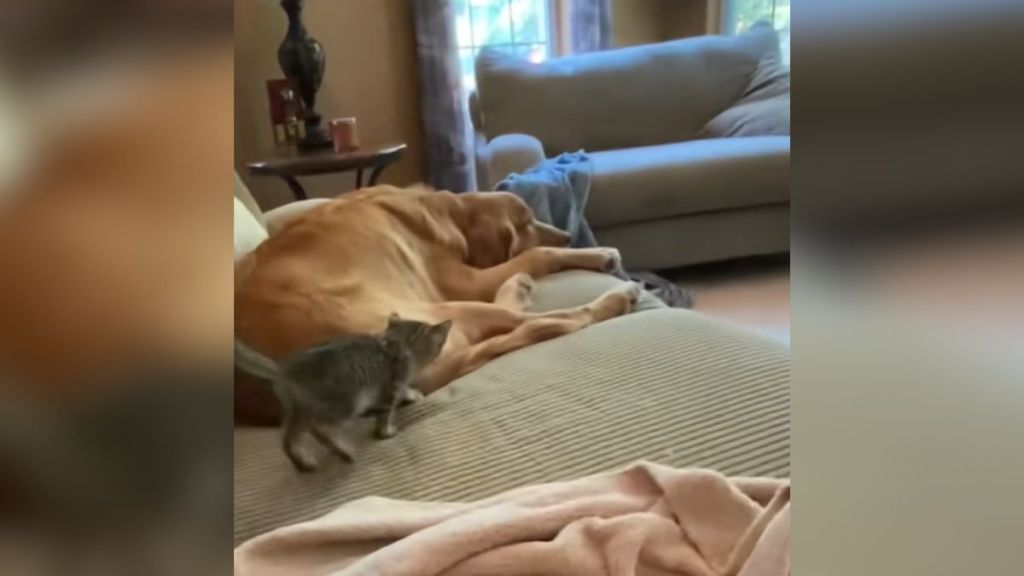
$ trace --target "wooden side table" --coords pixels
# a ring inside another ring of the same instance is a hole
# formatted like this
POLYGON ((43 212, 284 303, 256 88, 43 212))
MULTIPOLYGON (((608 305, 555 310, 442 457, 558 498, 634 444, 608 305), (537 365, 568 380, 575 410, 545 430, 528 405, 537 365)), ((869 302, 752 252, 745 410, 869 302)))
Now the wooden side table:
POLYGON ((354 151, 338 153, 332 149, 308 151, 289 149, 278 151, 276 157, 248 163, 247 168, 251 174, 276 176, 284 180, 298 200, 308 199, 308 195, 296 178, 305 176, 356 171, 356 188, 363 187, 363 172, 367 169, 372 170, 367 185, 374 185, 383 169, 401 158, 407 146, 405 143, 391 146, 362 148, 354 151))

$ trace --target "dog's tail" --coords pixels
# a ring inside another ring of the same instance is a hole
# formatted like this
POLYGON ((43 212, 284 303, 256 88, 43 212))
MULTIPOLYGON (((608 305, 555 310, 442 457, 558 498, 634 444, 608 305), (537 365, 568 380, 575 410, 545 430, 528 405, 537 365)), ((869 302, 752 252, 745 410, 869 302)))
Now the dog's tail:
POLYGON ((236 338, 234 342, 234 351, 235 365, 254 375, 273 380, 276 380, 280 375, 280 369, 277 363, 246 345, 236 338))

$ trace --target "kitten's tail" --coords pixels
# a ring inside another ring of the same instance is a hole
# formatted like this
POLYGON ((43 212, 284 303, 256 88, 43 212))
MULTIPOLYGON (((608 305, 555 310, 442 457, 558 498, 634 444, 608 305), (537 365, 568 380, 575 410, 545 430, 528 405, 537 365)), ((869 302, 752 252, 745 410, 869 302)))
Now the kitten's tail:
POLYGON ((277 378, 280 374, 280 370, 278 364, 269 358, 249 347, 236 338, 234 342, 235 348, 235 364, 244 370, 254 375, 273 380, 277 378))

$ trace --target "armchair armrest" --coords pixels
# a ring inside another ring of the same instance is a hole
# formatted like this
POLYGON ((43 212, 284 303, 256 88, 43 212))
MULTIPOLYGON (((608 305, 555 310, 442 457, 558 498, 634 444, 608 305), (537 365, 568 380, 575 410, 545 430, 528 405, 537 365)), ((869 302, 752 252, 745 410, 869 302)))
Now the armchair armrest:
POLYGON ((488 142, 483 142, 483 138, 478 138, 477 149, 478 185, 484 190, 493 190, 495 185, 502 180, 509 174, 515 172, 522 172, 545 159, 545 153, 542 143, 535 137, 524 134, 503 134, 488 142))

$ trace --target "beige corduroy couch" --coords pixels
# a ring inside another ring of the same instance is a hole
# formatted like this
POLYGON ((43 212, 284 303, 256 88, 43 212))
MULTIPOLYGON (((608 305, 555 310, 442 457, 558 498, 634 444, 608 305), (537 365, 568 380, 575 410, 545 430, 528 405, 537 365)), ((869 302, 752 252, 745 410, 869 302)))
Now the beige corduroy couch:
MULTIPOLYGON (((479 498, 518 485, 567 478, 612 469, 642 458, 671 465, 711 467, 731 474, 789 476, 789 350, 773 339, 690 311, 665 308, 659 301, 645 294, 634 313, 499 358, 400 413, 400 432, 395 438, 376 442, 364 434, 354 467, 332 462, 313 474, 297 474, 281 452, 277 428, 239 427, 235 429, 235 537, 236 543, 280 526, 315 517, 359 496, 376 495, 407 499, 462 500, 479 498)), ((257 246, 278 224, 323 200, 308 200, 262 214, 239 180, 235 190, 235 259, 257 246)), ((587 302, 620 281, 610 276, 579 271, 554 275, 539 281, 535 309, 548 310, 587 302)))
POLYGON ((476 61, 477 91, 470 95, 470 112, 476 133, 475 148, 478 189, 490 189, 511 172, 522 172, 545 158, 584 149, 593 160, 593 176, 585 215, 600 245, 617 247, 631 269, 661 269, 744 256, 785 252, 789 249, 790 142, 787 100, 783 121, 766 135, 715 137, 704 129, 716 116, 736 105, 764 65, 779 62, 778 36, 770 27, 759 27, 739 36, 708 36, 571 56, 535 63, 495 51, 482 51, 476 61))

